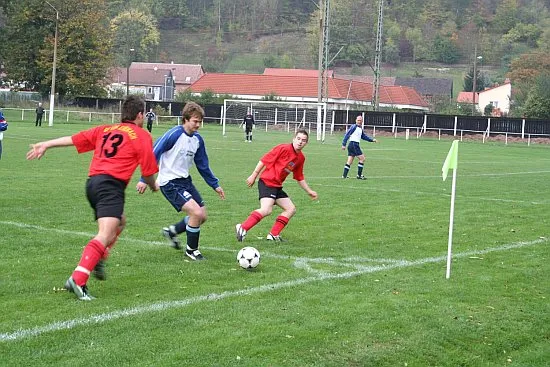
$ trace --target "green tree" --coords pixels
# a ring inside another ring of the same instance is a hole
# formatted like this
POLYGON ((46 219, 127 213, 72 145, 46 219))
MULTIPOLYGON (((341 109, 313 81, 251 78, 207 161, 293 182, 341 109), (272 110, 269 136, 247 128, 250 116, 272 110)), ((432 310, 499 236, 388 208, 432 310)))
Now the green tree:
POLYGON ((492 29, 494 30, 495 34, 505 34, 509 31, 515 26, 518 21, 518 0, 503 0, 497 7, 495 16, 491 24, 492 29))
MULTIPOLYGON (((107 21, 105 0, 82 0, 78 2, 60 2, 53 4, 59 12, 56 72, 56 92, 63 96, 68 95, 103 95, 102 84, 105 78, 110 60, 110 34, 107 21)), ((27 83, 28 87, 47 95, 50 90, 55 32, 55 11, 40 0, 30 0, 23 2, 12 2, 9 7, 8 15, 9 21, 6 30, 6 38, 3 48, 11 51, 6 53, 6 70, 12 80, 27 83)))
POLYGON ((549 119, 550 117, 550 73, 546 72, 541 74, 535 79, 535 83, 529 92, 523 110, 525 116, 529 117, 549 119))
MULTIPOLYGON (((472 66, 464 78, 463 83, 463 91, 466 91, 471 92, 473 89, 473 66, 472 66)), ((485 82, 478 68, 476 68, 476 92, 478 92, 484 89, 485 87, 485 82)))
POLYGON ((434 60, 448 64, 452 64, 458 61, 460 56, 457 45, 451 37, 441 36, 443 35, 437 35, 434 40, 432 50, 434 60))
POLYGON ((148 61, 153 54, 156 47, 159 43, 160 38, 160 34, 157 28, 156 21, 152 16, 136 10, 129 10, 121 13, 111 20, 111 29, 113 33, 113 52, 115 55, 117 65, 126 67, 133 61, 148 61))

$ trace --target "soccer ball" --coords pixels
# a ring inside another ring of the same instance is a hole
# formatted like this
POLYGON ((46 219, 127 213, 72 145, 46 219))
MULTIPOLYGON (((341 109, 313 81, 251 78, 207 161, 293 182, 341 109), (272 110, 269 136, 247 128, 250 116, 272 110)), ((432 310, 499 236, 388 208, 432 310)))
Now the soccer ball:
POLYGON ((253 247, 248 246, 243 248, 238 252, 237 256, 237 260, 240 266, 245 269, 249 269, 257 267, 260 261, 260 254, 258 250, 253 247))

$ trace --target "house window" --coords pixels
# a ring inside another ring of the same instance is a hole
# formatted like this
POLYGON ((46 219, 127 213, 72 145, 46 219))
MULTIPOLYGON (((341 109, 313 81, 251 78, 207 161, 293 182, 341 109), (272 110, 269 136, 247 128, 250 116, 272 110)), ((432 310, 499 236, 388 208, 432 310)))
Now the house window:
POLYGON ((187 83, 190 83, 191 79, 188 75, 185 79, 186 84, 187 83))
POLYGON ((147 94, 153 94, 153 88, 151 87, 147 87, 147 94))
POLYGON ((498 108, 498 101, 491 101, 490 103, 492 104, 494 108, 498 108))

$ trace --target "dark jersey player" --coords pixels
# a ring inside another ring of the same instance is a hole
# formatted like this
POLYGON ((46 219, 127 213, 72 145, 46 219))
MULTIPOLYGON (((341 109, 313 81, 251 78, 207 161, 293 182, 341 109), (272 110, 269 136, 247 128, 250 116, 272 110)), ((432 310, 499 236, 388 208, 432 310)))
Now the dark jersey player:
POLYGON ((94 298, 88 293, 87 282, 91 273, 101 280, 105 279, 104 262, 125 225, 124 204, 126 187, 138 165, 147 185, 154 191, 159 191, 155 181, 155 175, 158 171, 155 157, 153 153, 151 135, 142 128, 144 117, 144 100, 138 96, 128 96, 123 104, 120 124, 102 125, 75 134, 31 145, 31 149, 27 154, 27 160, 40 159, 50 147, 75 146, 78 153, 93 151, 86 188, 87 199, 94 211, 99 230, 97 234, 85 247, 79 263, 65 284, 65 288, 73 293, 81 300, 90 300, 94 298))
POLYGON ((377 140, 368 136, 364 133, 362 125, 363 123, 363 117, 359 114, 356 118, 356 123, 349 128, 344 137, 342 144, 342 150, 345 150, 347 143, 348 157, 344 169, 342 177, 344 179, 348 177, 348 173, 355 157, 358 157, 358 164, 357 179, 364 180, 367 178, 363 175, 363 172, 365 157, 359 145, 360 140, 365 140, 369 142, 377 142, 377 140))
POLYGON ((305 160, 302 150, 308 143, 308 133, 304 130, 298 130, 291 144, 282 144, 276 146, 262 157, 252 173, 246 180, 247 186, 252 187, 259 175, 258 187, 260 204, 260 208, 252 211, 244 222, 236 225, 236 239, 242 243, 248 231, 265 217, 271 214, 274 205, 279 206, 283 211, 276 219, 266 240, 282 241, 280 234, 289 221, 296 212, 296 207, 283 189, 283 183, 287 177, 291 173, 300 186, 313 200, 317 199, 317 193, 310 188, 306 182, 303 172, 303 168, 305 160))
POLYGON ((251 143, 252 141, 252 131, 255 126, 255 121, 250 109, 248 109, 247 113, 243 120, 243 125, 245 132, 245 141, 251 143))

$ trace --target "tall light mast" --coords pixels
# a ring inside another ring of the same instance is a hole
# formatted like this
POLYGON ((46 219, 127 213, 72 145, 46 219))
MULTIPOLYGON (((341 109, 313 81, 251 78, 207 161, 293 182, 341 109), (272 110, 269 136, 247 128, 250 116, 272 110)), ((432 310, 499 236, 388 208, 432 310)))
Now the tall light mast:
POLYGON ((380 81, 380 70, 381 50, 382 46, 383 26, 383 5, 385 0, 379 0, 378 13, 378 21, 376 42, 375 55, 374 75, 373 92, 373 110, 377 111, 379 107, 379 103, 380 95, 379 97, 380 81))

